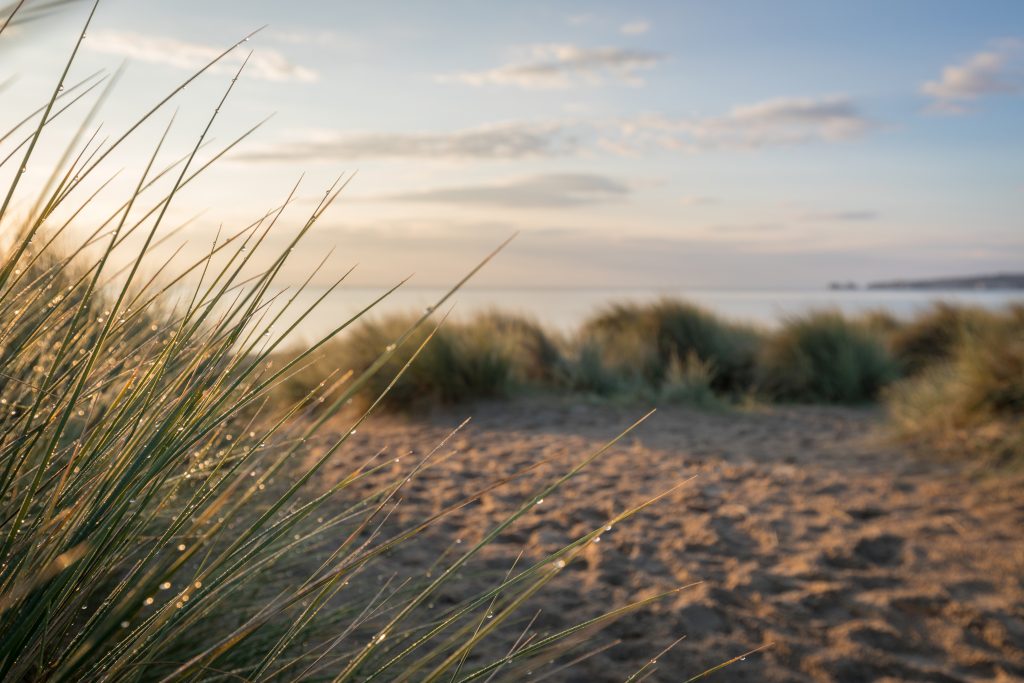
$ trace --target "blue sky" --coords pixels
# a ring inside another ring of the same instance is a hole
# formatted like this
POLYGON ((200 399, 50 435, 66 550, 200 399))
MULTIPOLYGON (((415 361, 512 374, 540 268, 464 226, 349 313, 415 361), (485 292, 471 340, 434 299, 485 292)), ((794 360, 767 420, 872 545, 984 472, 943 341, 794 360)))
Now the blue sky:
MULTIPOLYGON (((241 49, 254 55, 214 129, 219 142, 273 112, 275 118, 174 206, 175 220, 205 211, 183 234, 204 247, 218 225, 240 226, 275 205, 302 172, 305 208, 340 171, 360 171, 288 273, 295 280, 332 245, 332 269, 359 263, 353 282, 378 285, 414 272, 421 286, 448 283, 514 230, 520 237, 481 277, 480 284, 499 286, 818 287, 829 281, 1019 270, 1024 258, 1024 5, 1018 2, 443 2, 137 2, 103 0, 71 79, 130 61, 101 118, 112 133, 128 124, 212 53, 259 25, 269 26, 241 49)), ((12 75, 0 121, 14 120, 45 96, 87 7, 81 4, 0 38, 0 82, 12 75)), ((167 159, 186 151, 231 75, 218 70, 182 94, 167 159)), ((117 160, 137 172, 166 122, 166 116, 141 129, 117 160)), ((117 204, 116 184, 102 201, 117 204)))

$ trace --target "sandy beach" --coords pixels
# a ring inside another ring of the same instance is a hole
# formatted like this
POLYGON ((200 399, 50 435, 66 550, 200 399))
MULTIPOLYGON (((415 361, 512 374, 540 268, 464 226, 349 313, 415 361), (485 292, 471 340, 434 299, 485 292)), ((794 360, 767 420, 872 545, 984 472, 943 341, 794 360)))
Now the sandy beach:
MULTIPOLYGON (((544 634, 590 618, 609 608, 698 581, 702 583, 613 623, 586 648, 613 645, 550 678, 569 681, 622 681, 679 637, 686 637, 652 666, 651 681, 681 681, 755 648, 769 646, 711 676, 712 681, 1009 681, 1024 678, 1024 506, 1020 473, 979 473, 965 464, 907 452, 885 439, 877 409, 781 407, 722 412, 672 408, 663 409, 503 534, 459 584, 483 589, 507 570, 521 550, 533 561, 602 524, 609 517, 692 477, 692 481, 587 547, 523 612, 522 627, 540 610, 531 630, 544 634)), ((644 413, 642 408, 585 404, 553 399, 480 404, 413 418, 377 417, 352 437, 324 477, 327 482, 377 450, 404 459, 393 468, 411 468, 416 456, 440 442, 466 417, 473 418, 439 453, 442 461, 408 483, 390 523, 407 526, 495 479, 544 463, 440 523, 428 536, 385 560, 398 573, 421 569, 455 541, 470 543, 546 481, 584 457, 644 413)), ((498 657, 509 644, 499 637, 480 654, 498 657)), ((350 423, 337 418, 335 433, 350 423)))

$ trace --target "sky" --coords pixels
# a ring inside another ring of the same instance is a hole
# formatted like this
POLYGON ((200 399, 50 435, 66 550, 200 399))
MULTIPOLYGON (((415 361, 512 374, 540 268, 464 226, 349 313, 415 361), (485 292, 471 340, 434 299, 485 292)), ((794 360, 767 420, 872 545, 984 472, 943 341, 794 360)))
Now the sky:
MULTIPOLYGON (((175 237, 199 254, 218 234, 242 227, 280 203, 303 178, 284 222, 295 229, 339 174, 357 173, 293 259, 286 276, 298 282, 328 253, 323 281, 357 263, 353 284, 381 286, 413 273, 413 285, 436 286, 453 282, 508 235, 519 234, 475 282, 490 287, 820 288, 830 282, 1020 271, 1024 260, 1024 6, 1021 2, 867 1, 582 2, 450 0, 446 2, 208 1, 101 1, 66 83, 127 65, 96 118, 106 135, 117 135, 207 60, 254 29, 266 26, 172 101, 109 161, 125 171, 82 215, 83 220, 118 205, 141 172, 172 114, 178 112, 159 159, 169 161, 189 152, 239 65, 251 52, 240 79, 218 114, 202 159, 272 113, 273 117, 175 200, 167 225, 193 220, 175 237)), ((91 3, 78 3, 0 36, 0 125, 15 122, 41 104, 52 89, 91 3)), ((53 156, 89 110, 84 97, 47 136, 53 156)), ((284 246, 291 234, 283 231, 271 238, 284 246)), ((46 162, 27 169, 43 178, 46 162)))

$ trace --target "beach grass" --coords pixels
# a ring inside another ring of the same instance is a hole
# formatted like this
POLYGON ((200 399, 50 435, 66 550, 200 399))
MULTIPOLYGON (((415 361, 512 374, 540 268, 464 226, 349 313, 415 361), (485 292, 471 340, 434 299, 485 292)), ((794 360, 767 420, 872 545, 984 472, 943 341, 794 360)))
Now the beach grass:
POLYGON ((303 285, 277 295, 276 283, 293 250, 336 200, 348 179, 339 179, 297 223, 289 211, 298 188, 248 226, 219 234, 205 256, 148 270, 144 263, 165 240, 167 211, 181 190, 249 133, 211 154, 205 137, 245 69, 229 78, 194 146, 170 166, 157 163, 174 119, 167 107, 177 94, 249 38, 241 39, 187 79, 120 134, 105 141, 90 136, 87 124, 70 139, 57 140, 50 122, 69 91, 63 86, 93 14, 89 13, 62 74, 54 74, 52 95, 26 123, 34 128, 12 159, 10 182, 0 212, 5 237, 0 264, 0 679, 44 681, 298 680, 485 680, 543 656, 553 661, 602 624, 677 592, 653 595, 558 632, 524 640, 499 657, 483 662, 469 658, 485 640, 511 625, 526 601, 549 584, 608 526, 626 520, 659 498, 634 504, 552 554, 523 561, 482 591, 462 584, 462 574, 487 545, 631 430, 567 467, 465 547, 455 544, 405 578, 387 576, 377 563, 503 482, 495 481, 408 527, 388 523, 406 484, 428 469, 444 444, 432 444, 384 484, 364 485, 398 464, 379 454, 337 465, 337 454, 389 396, 442 401, 497 392, 514 381, 537 381, 560 372, 537 328, 494 316, 486 324, 513 342, 508 353, 475 342, 480 332, 456 325, 452 333, 434 313, 491 257, 486 257, 427 312, 385 324, 365 322, 365 310, 301 350, 282 357, 284 341, 316 308, 293 309, 303 285), (151 154, 133 173, 133 188, 122 201, 100 203, 83 189, 109 172, 104 160, 125 141, 151 134, 159 123, 151 154), (296 382, 344 331, 362 355, 347 359, 352 371, 330 373, 296 394, 296 382), (44 144, 64 145, 65 152, 43 188, 23 182, 25 169, 44 144), (73 220, 86 207, 108 206, 109 218, 84 228, 73 220), (269 230, 291 230, 285 248, 275 251, 266 246, 269 230), (430 602, 444 588, 458 597, 439 611, 430 602), (38 197, 25 212, 18 200, 38 197), (358 397, 360 410, 342 413, 358 397))
MULTIPOLYGON (((986 463, 1024 463, 1024 319, 1015 308, 1000 316, 972 311, 958 315, 945 308, 940 314, 957 320, 970 319, 970 328, 959 324, 949 332, 956 334, 956 341, 939 356, 932 354, 928 364, 911 377, 893 386, 887 393, 886 400, 894 427, 905 438, 947 454, 971 457, 986 463)), ((938 335, 943 345, 949 341, 945 335, 938 335)))

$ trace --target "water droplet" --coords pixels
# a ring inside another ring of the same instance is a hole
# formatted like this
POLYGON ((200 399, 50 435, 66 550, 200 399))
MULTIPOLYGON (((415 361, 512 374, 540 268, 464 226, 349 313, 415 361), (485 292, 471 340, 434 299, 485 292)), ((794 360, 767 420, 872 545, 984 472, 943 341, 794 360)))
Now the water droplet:
POLYGON ((153 597, 149 597, 145 599, 144 604, 147 605, 151 605, 155 602, 153 597))
POLYGON ((186 550, 186 545, 184 544, 179 544, 177 547, 178 551, 182 551, 182 552, 186 550))
POLYGON ((127 621, 124 621, 120 622, 120 627, 123 628, 128 628, 129 626, 129 622, 127 621))
POLYGON ((598 536, 593 539, 593 543, 598 543, 601 541, 601 537, 599 536, 598 536))
POLYGON ((543 503, 545 499, 541 498, 536 501, 535 505, 539 505, 543 503))
POLYGON ((566 563, 564 559, 560 559, 556 561, 556 566, 559 570, 560 569, 564 568, 566 565, 566 563))
POLYGON ((160 584, 160 589, 162 590, 166 590, 170 589, 172 584, 169 582, 164 582, 160 584))
POLYGON ((64 90, 64 85, 62 84, 61 83, 58 87, 58 92, 63 92, 64 90))
POLYGON ((486 616, 487 619, 493 619, 494 615, 493 613, 488 613, 486 616))

